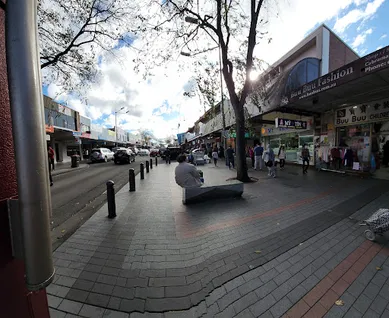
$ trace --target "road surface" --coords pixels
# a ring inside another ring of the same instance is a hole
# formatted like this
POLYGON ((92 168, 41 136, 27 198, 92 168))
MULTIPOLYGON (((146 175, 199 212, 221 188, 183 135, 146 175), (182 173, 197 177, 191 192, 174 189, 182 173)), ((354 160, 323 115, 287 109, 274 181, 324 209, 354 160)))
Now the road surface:
POLYGON ((115 190, 117 191, 123 187, 128 181, 128 170, 134 167, 136 175, 139 171, 139 166, 141 162, 150 158, 146 157, 136 157, 136 163, 115 165, 114 162, 90 164, 88 168, 80 169, 66 173, 54 176, 54 185, 51 189, 52 205, 52 216, 51 223, 53 245, 55 249, 62 241, 68 237, 78 228, 104 204, 106 200, 106 181, 113 180, 115 184, 115 190))

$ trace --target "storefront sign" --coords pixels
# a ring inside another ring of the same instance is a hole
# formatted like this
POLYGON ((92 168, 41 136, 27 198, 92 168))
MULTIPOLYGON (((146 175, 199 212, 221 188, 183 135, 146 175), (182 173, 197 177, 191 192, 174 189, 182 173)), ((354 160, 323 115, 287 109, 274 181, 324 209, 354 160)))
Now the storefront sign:
POLYGON ((62 105, 58 104, 58 110, 59 112, 64 114, 68 116, 72 116, 71 109, 68 108, 62 105))
POLYGON ((364 104, 341 109, 336 111, 335 118, 335 126, 343 126, 357 124, 374 122, 381 121, 389 121, 389 98, 384 100, 378 101, 367 104, 364 104))
POLYGON ((45 127, 46 134, 47 133, 54 133, 54 126, 50 126, 46 124, 45 127))
POLYGON ((306 84, 299 88, 291 92, 282 98, 282 105, 284 105, 315 95, 319 93, 341 85, 356 79, 389 67, 389 46, 381 49, 364 57, 354 61, 334 71, 306 84))
MULTIPOLYGON (((233 132, 231 133, 226 137, 229 138, 236 138, 236 132, 233 132)), ((245 138, 249 138, 250 136, 250 135, 247 131, 245 134, 245 138)))
POLYGON ((91 134, 89 133, 82 133, 81 136, 82 138, 86 138, 90 139, 91 138, 91 134))
POLYGON ((288 128, 303 129, 307 129, 307 121, 295 120, 280 118, 275 118, 275 127, 278 128, 288 128))
POLYGON ((79 137, 83 134, 79 131, 73 131, 73 136, 78 137, 79 137))

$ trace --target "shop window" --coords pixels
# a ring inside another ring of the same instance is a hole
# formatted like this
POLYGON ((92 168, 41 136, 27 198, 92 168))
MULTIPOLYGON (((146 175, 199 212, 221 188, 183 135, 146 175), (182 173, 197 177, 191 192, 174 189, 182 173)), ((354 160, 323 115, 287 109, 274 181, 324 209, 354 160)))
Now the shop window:
POLYGON ((318 78, 319 76, 319 70, 320 64, 319 60, 315 59, 308 59, 306 60, 307 64, 307 69, 306 67, 307 75, 307 81, 305 82, 309 82, 314 80, 318 78))
POLYGON ((285 93, 288 93, 292 91, 297 89, 305 84, 318 78, 320 74, 320 61, 315 58, 306 58, 296 64, 290 72, 285 89, 285 93))
POLYGON ((371 146, 370 143, 370 125, 368 124, 361 125, 349 126, 338 128, 338 147, 346 149, 347 148, 352 149, 354 158, 353 159, 354 162, 369 162, 369 155, 371 146))

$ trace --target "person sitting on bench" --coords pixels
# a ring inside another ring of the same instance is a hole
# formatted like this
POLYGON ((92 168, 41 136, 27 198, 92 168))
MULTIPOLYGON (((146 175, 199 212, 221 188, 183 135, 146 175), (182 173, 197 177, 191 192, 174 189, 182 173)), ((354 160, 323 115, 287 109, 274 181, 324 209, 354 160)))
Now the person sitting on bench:
POLYGON ((186 156, 183 154, 177 158, 178 163, 179 163, 177 167, 175 169, 175 179, 177 184, 183 188, 188 188, 199 187, 203 184, 202 183, 200 179, 200 174, 196 167, 186 162, 186 156))

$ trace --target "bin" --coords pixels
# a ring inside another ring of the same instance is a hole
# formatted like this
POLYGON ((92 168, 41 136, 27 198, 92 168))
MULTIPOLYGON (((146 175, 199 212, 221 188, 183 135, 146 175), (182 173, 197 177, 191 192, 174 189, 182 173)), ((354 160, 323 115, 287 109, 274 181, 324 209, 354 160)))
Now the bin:
POLYGON ((74 168, 79 167, 79 156, 77 155, 72 155, 71 158, 71 167, 74 168))

